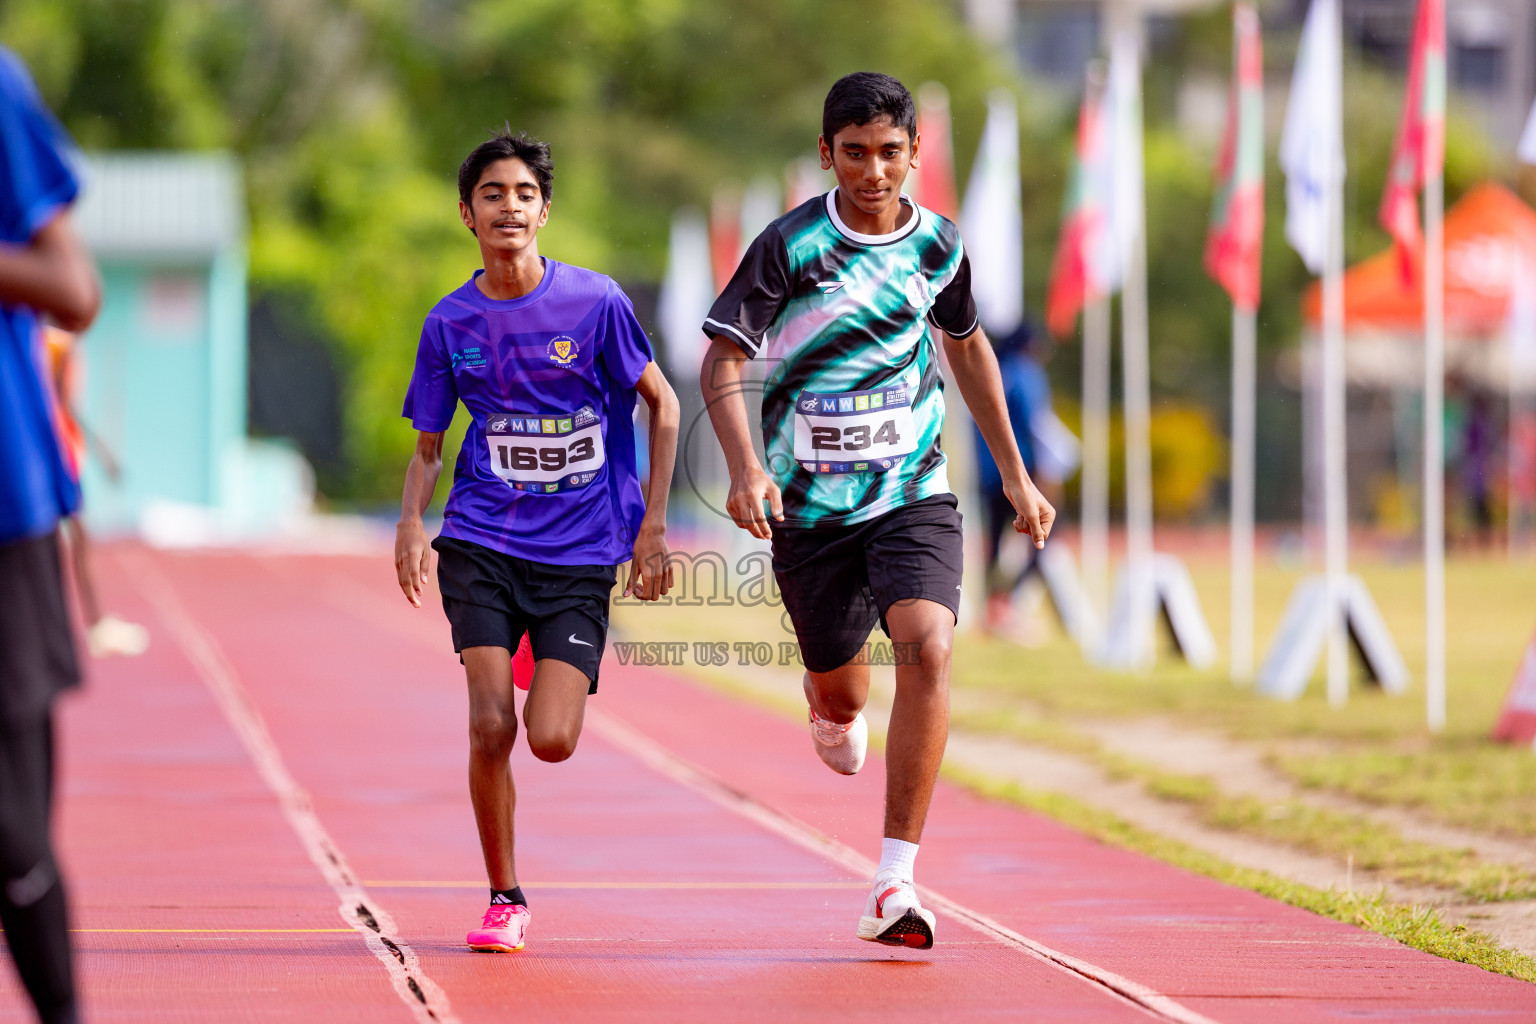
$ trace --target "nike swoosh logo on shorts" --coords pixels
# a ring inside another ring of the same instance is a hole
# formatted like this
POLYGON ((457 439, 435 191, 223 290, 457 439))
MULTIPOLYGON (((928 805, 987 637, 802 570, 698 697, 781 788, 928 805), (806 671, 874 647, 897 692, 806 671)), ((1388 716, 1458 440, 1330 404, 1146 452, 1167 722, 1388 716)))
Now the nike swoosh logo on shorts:
POLYGON ((568 637, 568 642, 584 646, 593 647, 594 645, 588 642, 579 639, 573 634, 568 637))

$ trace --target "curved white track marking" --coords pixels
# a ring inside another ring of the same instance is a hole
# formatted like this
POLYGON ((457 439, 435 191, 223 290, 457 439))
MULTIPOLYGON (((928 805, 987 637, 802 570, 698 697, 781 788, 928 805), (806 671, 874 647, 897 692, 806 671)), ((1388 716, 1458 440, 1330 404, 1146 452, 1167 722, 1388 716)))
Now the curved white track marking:
POLYGON ((412 949, 400 937, 393 918, 372 898, 354 875, 339 848, 321 824, 307 792, 301 788, 290 773, 253 700, 214 639, 188 612, 169 581, 149 559, 124 554, 119 560, 132 566, 130 576, 153 606, 183 652, 193 664, 257 767, 258 773, 276 796, 287 820, 309 856, 339 898, 338 914, 357 931, 387 971, 394 989, 420 1024, 459 1024, 443 991, 425 975, 412 949))
MULTIPOLYGON (((617 716, 588 707, 587 722, 606 739, 666 776, 684 784, 772 832, 822 856, 852 872, 872 877, 879 865, 839 841, 728 786, 707 771, 679 757, 617 716)), ((1032 940, 977 912, 920 885, 924 901, 979 932, 1022 951, 1057 968, 1095 984, 1111 994, 1161 1020, 1183 1024, 1213 1024, 1217 1023, 1151 988, 1032 940)))

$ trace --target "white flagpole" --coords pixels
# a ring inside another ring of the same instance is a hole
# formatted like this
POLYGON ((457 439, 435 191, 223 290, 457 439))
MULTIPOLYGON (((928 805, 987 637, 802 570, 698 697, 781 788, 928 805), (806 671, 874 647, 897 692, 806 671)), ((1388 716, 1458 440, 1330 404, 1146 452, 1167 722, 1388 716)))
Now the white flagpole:
MULTIPOLYGON (((1508 411, 1506 426, 1506 448, 1505 467, 1507 484, 1506 539, 1506 558, 1513 560, 1521 548, 1522 528, 1525 515, 1524 503, 1518 492, 1518 477, 1520 465, 1519 439, 1517 433, 1522 402, 1521 397, 1523 389, 1513 358, 1511 358, 1506 382, 1508 411)), ((1510 335, 1508 348, 1512 353, 1515 346, 1512 331, 1508 331, 1510 335)))
POLYGON ((1506 471, 1508 483, 1507 552, 1511 559, 1525 552, 1527 536, 1527 519, 1531 509, 1522 496, 1523 485, 1520 478, 1525 466, 1520 429, 1529 405, 1526 396, 1536 382, 1536 290, 1536 266, 1523 251, 1519 251, 1512 272, 1509 309, 1506 326, 1507 374, 1509 410, 1506 449, 1506 471))
POLYGON ((1092 615, 1083 620, 1100 624, 1099 635, 1085 636, 1084 641, 1094 653, 1102 647, 1102 626, 1107 621, 1109 561, 1109 463, 1111 352, 1109 298, 1100 295, 1085 304, 1083 315, 1083 398, 1081 503, 1083 591, 1092 615))
POLYGON ((1328 260, 1322 284, 1323 314, 1323 409, 1325 585, 1328 612, 1327 693, 1330 704, 1339 707, 1347 701, 1349 684, 1347 638, 1345 633, 1344 594, 1347 559, 1346 393, 1344 347, 1343 230, 1343 175, 1335 173, 1328 185, 1328 260))
POLYGON ((1252 680, 1254 669, 1254 514, 1256 363, 1256 312, 1233 304, 1233 375, 1232 422, 1230 646, 1231 674, 1234 681, 1246 684, 1252 680))
POLYGON ((1524 510, 1519 494, 1518 477, 1520 463, 1517 433, 1521 408, 1521 395, 1524 389, 1524 370, 1517 357, 1522 339, 1516 335, 1523 327, 1518 316, 1519 292, 1526 276, 1524 256, 1518 255, 1512 275, 1509 309, 1506 320, 1506 381, 1508 412, 1506 427, 1506 455, 1505 462, 1507 486, 1506 539, 1506 557, 1512 560, 1519 549, 1524 510))
POLYGON ((1441 732, 1446 726, 1446 647, 1444 569, 1444 447, 1443 402, 1445 329, 1444 301, 1443 168, 1431 168, 1425 183, 1426 248, 1424 273, 1425 295, 1425 434, 1424 451, 1425 605, 1426 625, 1425 634, 1427 723, 1431 731, 1441 732))
MULTIPOLYGON (((1426 254, 1424 273, 1426 330, 1425 349, 1425 538, 1426 686, 1427 724, 1432 733, 1445 730, 1447 713, 1444 555, 1444 445, 1443 400, 1445 331, 1444 174, 1444 148, 1442 143, 1433 166, 1426 169, 1424 193, 1426 254)), ((1435 35, 1445 41, 1445 8, 1441 5, 1435 35)), ((1443 120, 1447 115, 1443 91, 1437 102, 1443 120)), ((1445 89, 1443 80, 1430 88, 1445 89)))
MULTIPOLYGON (((1326 186, 1327 226, 1326 264, 1322 284, 1323 318, 1323 407, 1325 575, 1328 633, 1326 682, 1329 704, 1339 707, 1348 700, 1349 670, 1344 604, 1348 553, 1346 406, 1343 269, 1344 265, 1344 172, 1341 152, 1331 152, 1326 186)), ((1342 39, 1342 7, 1334 6, 1333 39, 1342 39)), ((1342 48, 1328 56, 1342 65, 1342 48)), ((1331 99, 1342 106, 1341 89, 1331 99)), ((1333 73, 1342 78, 1342 67, 1333 73)))
MULTIPOLYGON (((1137 232, 1128 276, 1122 295, 1122 315, 1124 322, 1123 371, 1127 505, 1127 562, 1142 614, 1135 620, 1137 627, 1154 622, 1156 610, 1145 608, 1145 602, 1156 602, 1152 573, 1154 548, 1150 440, 1149 352, 1146 284, 1147 264, 1145 229, 1137 232)), ((1155 660, 1155 637, 1149 629, 1144 637, 1135 638, 1142 648, 1136 659, 1137 665, 1148 666, 1155 660)))
MULTIPOLYGON (((1510 506, 1508 514, 1510 555, 1523 548, 1528 539, 1525 518, 1532 512, 1523 500, 1517 500, 1516 480, 1520 463, 1520 453, 1515 432, 1527 401, 1526 396, 1536 379, 1526 354, 1536 351, 1536 312, 1531 306, 1536 300, 1528 289, 1536 288, 1536 267, 1522 254, 1517 264, 1512 300, 1520 314, 1512 317, 1509 345, 1511 355, 1510 374, 1509 456, 1510 506)), ((1536 104, 1534 102, 1518 145, 1518 160, 1528 164, 1536 164, 1536 104)))
POLYGON ((1153 518, 1150 455, 1150 415, 1147 286, 1147 260, 1142 153, 1140 53, 1143 15, 1133 3, 1121 3, 1112 8, 1114 23, 1111 47, 1115 57, 1110 88, 1116 91, 1117 158, 1131 162, 1120 170, 1126 176, 1117 192, 1116 217, 1133 228, 1121 251, 1124 269, 1121 299, 1124 437, 1125 441, 1127 538, 1126 573, 1132 599, 1130 627, 1138 631, 1130 646, 1132 666, 1147 667, 1155 660, 1155 637, 1151 628, 1155 620, 1153 569, 1153 518), (1117 74, 1125 77, 1119 91, 1114 80, 1117 74), (1122 209, 1121 199, 1132 209, 1122 209))

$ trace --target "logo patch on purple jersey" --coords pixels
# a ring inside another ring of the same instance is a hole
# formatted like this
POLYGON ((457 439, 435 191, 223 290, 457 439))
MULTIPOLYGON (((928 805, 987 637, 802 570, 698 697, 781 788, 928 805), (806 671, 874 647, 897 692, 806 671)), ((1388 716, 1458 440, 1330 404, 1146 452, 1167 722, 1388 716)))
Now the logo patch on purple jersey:
POLYGON ((548 348, 548 355, 551 361, 563 367, 570 366, 579 354, 579 347, 576 341, 568 336, 562 335, 554 338, 550 341, 548 348))

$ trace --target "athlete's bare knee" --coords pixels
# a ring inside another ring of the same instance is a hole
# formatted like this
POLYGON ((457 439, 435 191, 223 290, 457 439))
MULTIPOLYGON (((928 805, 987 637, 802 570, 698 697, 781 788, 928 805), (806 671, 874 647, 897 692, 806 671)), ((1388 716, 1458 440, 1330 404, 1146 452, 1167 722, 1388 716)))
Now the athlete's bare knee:
POLYGON ((528 743, 530 751, 541 760, 552 763, 564 761, 574 753, 579 735, 575 728, 562 726, 551 728, 530 728, 528 734, 528 743))
POLYGON ((808 700, 817 713, 833 722, 850 722, 862 711, 867 700, 868 692, 868 678, 845 666, 840 669, 814 676, 807 672, 805 679, 808 700))
POLYGON ((926 674, 937 674, 946 673, 951 661, 953 641, 952 635, 946 631, 933 633, 923 639, 919 653, 919 660, 926 674))
MULTIPOLYGON (((911 643, 913 649, 907 663, 918 668, 914 681, 920 680, 924 686, 937 687, 947 685, 952 653, 952 635, 945 631, 934 631, 911 643)), ((909 677, 915 675, 910 673, 900 673, 909 677)))
POLYGON ((865 703, 854 694, 844 690, 821 693, 820 703, 826 717, 835 722, 849 722, 860 713, 865 703))
POLYGON ((472 715, 470 725, 471 752, 478 757, 489 759, 504 759, 509 755, 517 735, 517 721, 515 713, 504 713, 497 709, 489 709, 472 715))

